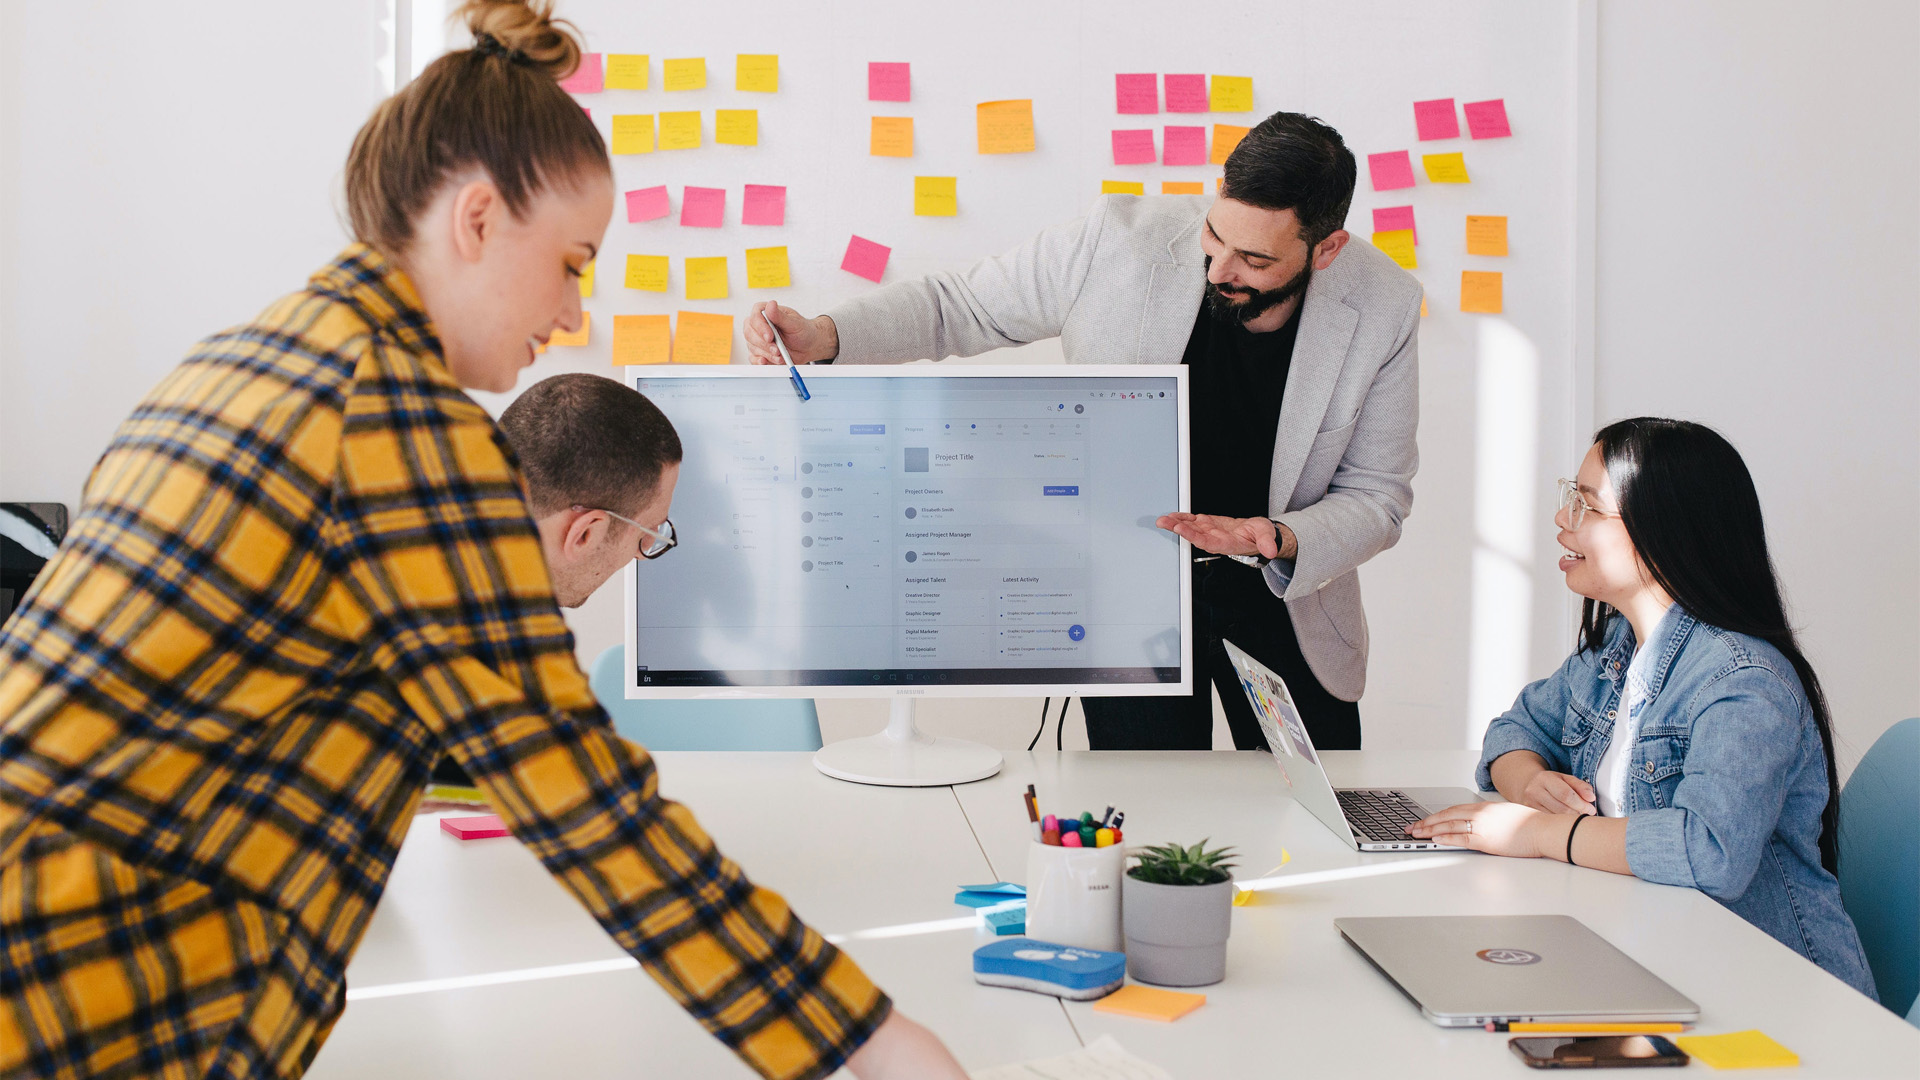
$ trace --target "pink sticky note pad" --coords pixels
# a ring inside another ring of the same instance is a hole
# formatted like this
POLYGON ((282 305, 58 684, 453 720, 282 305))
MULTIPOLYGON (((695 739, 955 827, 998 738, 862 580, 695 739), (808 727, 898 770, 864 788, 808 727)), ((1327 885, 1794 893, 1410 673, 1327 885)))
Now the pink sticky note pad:
POLYGON ((683 201, 680 222, 681 226, 708 227, 717 228, 723 226, 726 193, 725 189, 708 188, 687 186, 683 190, 683 201))
POLYGON ((1152 164, 1156 159, 1153 131, 1149 129, 1133 130, 1116 130, 1112 132, 1113 163, 1117 165, 1138 164, 1152 164))
POLYGON ((465 817, 444 817, 440 819, 440 829, 462 840, 468 840, 507 836, 511 834, 498 815, 480 815, 465 817))
POLYGON ((1418 241, 1414 217, 1413 206, 1406 206, 1375 208, 1373 212, 1373 232, 1404 230, 1412 231, 1416 246, 1418 241))
POLYGON ((1390 190, 1413 187, 1415 183, 1409 152, 1399 151, 1367 155, 1372 186, 1377 191, 1390 190))
POLYGON ((1418 138, 1422 141, 1457 138, 1460 134, 1454 99, 1447 98, 1414 102, 1414 107, 1418 138))
POLYGON ((573 74, 558 84, 562 89, 572 94, 597 94, 603 91, 604 70, 602 53, 586 53, 581 58, 580 65, 573 74))
POLYGON ((663 185, 654 187, 630 191, 626 193, 626 199, 629 222, 634 223, 654 220, 666 217, 670 212, 670 203, 668 189, 663 185))
POLYGON ((1157 74, 1148 73, 1144 74, 1116 74, 1116 93, 1117 111, 1121 114, 1153 114, 1159 112, 1159 98, 1157 74))
POLYGON ((892 250, 888 247, 854 235, 851 238, 841 265, 842 269, 877 283, 881 281, 892 250))
POLYGON ((1475 139, 1509 137, 1511 133, 1503 98, 1485 101, 1468 103, 1463 106, 1471 136, 1475 139))
POLYGON ((1166 111, 1178 113, 1207 113, 1210 106, 1206 76, 1202 74, 1167 74, 1165 78, 1166 111))
POLYGON ((1207 164, 1209 156, 1206 127, 1201 126, 1166 126, 1164 130, 1163 164, 1170 166, 1197 166, 1207 164))
POLYGON ((869 100, 902 102, 911 101, 910 63, 870 62, 868 66, 869 100))
POLYGON ((787 188, 783 186, 746 184, 744 197, 743 225, 783 225, 787 188))

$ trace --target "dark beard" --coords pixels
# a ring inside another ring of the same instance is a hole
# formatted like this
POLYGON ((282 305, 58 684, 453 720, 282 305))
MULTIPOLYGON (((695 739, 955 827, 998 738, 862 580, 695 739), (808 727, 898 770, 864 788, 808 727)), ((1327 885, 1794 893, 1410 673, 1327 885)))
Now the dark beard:
MULTIPOLYGON (((1241 293, 1224 291, 1221 286, 1209 282, 1206 291, 1206 303, 1210 314, 1219 322, 1229 325, 1243 325, 1259 317, 1275 307, 1303 294, 1309 285, 1313 273, 1310 261, 1296 276, 1278 288, 1262 292, 1241 293), (1244 300, 1230 299, 1239 296, 1246 296, 1244 300)), ((1205 262, 1210 267, 1210 258, 1205 262)))

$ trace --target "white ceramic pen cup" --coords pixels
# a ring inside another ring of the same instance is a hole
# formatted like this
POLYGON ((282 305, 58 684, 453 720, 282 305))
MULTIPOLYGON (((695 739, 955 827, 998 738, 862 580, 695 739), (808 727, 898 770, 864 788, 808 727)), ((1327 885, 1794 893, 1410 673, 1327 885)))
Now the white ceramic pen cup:
POLYGON ((1118 843, 1104 848, 1079 848, 1047 845, 1031 842, 1027 859, 1027 890, 1026 937, 1051 943, 1105 951, 1122 951, 1121 878, 1125 863, 1124 847, 1118 843))

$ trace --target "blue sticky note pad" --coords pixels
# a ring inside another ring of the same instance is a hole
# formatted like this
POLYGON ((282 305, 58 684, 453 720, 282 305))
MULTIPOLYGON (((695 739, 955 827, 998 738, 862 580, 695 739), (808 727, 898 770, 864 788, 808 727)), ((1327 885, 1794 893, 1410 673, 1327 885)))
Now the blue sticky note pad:
POLYGON ((1026 895, 1026 889, 1021 885, 1004 882, 996 882, 991 884, 973 885, 963 885, 958 888, 964 892, 985 893, 995 893, 1022 896, 1026 895))
POLYGON ((1026 908, 1023 902, 983 912, 983 917, 987 925, 992 928, 996 936, 1020 935, 1025 933, 1026 908))
POLYGON ((963 891, 955 895, 955 903, 972 908, 981 908, 1004 903, 1011 899, 1017 899, 1006 894, 986 893, 967 891, 963 891))
POLYGON ((1075 1000, 1090 1000, 1107 995, 1125 983, 1125 953, 1073 948, 1025 938, 1015 938, 979 947, 973 954, 974 978, 982 984, 1029 990, 1075 1000))

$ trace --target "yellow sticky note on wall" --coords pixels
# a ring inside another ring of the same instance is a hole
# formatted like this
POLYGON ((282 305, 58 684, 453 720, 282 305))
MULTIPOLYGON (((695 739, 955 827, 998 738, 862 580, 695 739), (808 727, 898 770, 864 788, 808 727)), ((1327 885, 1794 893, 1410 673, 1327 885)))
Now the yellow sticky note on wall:
POLYGON ((651 114, 615 114, 611 122, 612 140, 611 153, 615 155, 651 153, 655 148, 655 117, 651 114))
POLYGON ((1757 1030, 1709 1036, 1673 1036, 1672 1041, 1691 1057, 1697 1058, 1716 1069, 1788 1067, 1799 1066, 1800 1060, 1794 1052, 1757 1030))
POLYGON ((702 125, 701 114, 697 110, 659 113, 659 147, 664 150, 693 149, 702 146, 702 125))
POLYGON ((648 85, 649 56, 642 54, 608 54, 605 59, 604 88, 612 89, 645 90, 648 85))
POLYGON ((1140 181, 1129 181, 1103 180, 1101 187, 1101 194, 1145 195, 1145 183, 1140 181))
POLYGON ((1470 179, 1464 161, 1464 153, 1457 152, 1444 154, 1428 154, 1422 156, 1423 166, 1430 183, 1469 183, 1470 179))
POLYGON ((875 116, 871 118, 870 156, 912 157, 913 152, 913 117, 889 117, 875 116))
POLYGON ((658 292, 667 292, 669 287, 669 261, 666 255, 628 254, 626 263, 625 286, 631 289, 658 292))
POLYGON ((915 177, 914 213, 918 216, 957 216, 957 177, 915 177))
POLYGON ((977 151, 982 154, 1016 153, 1031 152, 1036 148, 1031 99, 981 102, 977 107, 977 151))
POLYGON ((1209 111, 1214 112, 1250 112, 1253 108, 1252 78, 1214 75, 1210 78, 1209 111))
POLYGON ((1161 194, 1204 194, 1204 182, 1183 182, 1163 181, 1161 185, 1161 194))
POLYGON ((662 364, 670 361, 670 318, 665 315, 622 316, 618 315, 613 318, 612 360, 615 366, 662 364))
POLYGON ((688 299, 723 299, 728 297, 727 257, 685 258, 686 295, 688 299))
POLYGON ((733 331, 733 317, 729 315, 679 311, 672 349, 672 358, 675 363, 710 364, 727 364, 730 359, 733 331))
POLYGON ((684 58, 663 60, 663 88, 668 91, 680 91, 702 89, 706 86, 706 70, 704 58, 684 58))
POLYGON ((579 294, 582 298, 590 298, 593 294, 597 261, 587 262, 578 278, 579 294))
POLYGON ((716 144, 749 146, 757 145, 757 110, 720 109, 716 111, 716 144))
POLYGON ((578 330, 572 333, 557 330, 551 333, 548 339, 548 346, 583 346, 587 344, 590 336, 591 312, 582 311, 581 316, 581 324, 578 330))
POLYGON ((1211 149, 1209 160, 1211 164, 1224 165, 1228 157, 1239 143, 1250 131, 1249 127, 1221 124, 1214 124, 1212 131, 1211 149))
POLYGON ((747 274, 747 288, 754 289, 787 287, 791 285, 788 249, 784 246, 747 249, 745 255, 747 274))
POLYGON ((778 91, 778 56, 770 54, 738 54, 736 58, 736 90, 743 91, 773 93, 778 91))
POLYGON ((1389 256, 1402 268, 1410 270, 1417 268, 1413 230, 1403 229, 1373 232, 1372 237, 1373 245, 1389 256))
POLYGON ((1462 271, 1462 279, 1460 308, 1461 312, 1496 314, 1503 313, 1503 281, 1501 272, 1462 271))
POLYGON ((1466 233, 1467 253, 1471 255, 1508 256, 1507 216, 1484 216, 1468 215, 1466 219, 1466 233))

